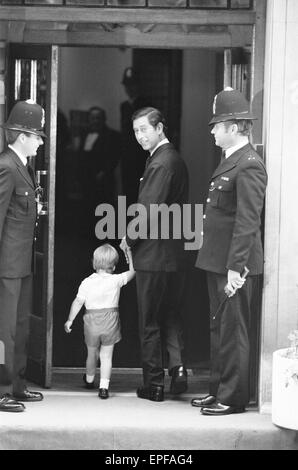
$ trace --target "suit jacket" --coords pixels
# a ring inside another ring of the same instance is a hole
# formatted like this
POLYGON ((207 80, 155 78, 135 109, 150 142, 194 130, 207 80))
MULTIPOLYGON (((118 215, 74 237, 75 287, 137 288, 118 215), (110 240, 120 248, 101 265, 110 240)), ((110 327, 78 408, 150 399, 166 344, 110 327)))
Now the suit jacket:
POLYGON ((32 271, 32 260, 33 244, 36 216, 35 185, 30 176, 27 169, 13 150, 8 149, 0 154, 0 277, 11 278, 18 278, 28 276, 32 271))
POLYGON ((90 151, 85 151, 84 149, 85 141, 88 135, 88 131, 81 137, 80 155, 81 153, 80 164, 80 170, 86 173, 89 179, 89 184, 92 180, 91 177, 97 175, 95 174, 101 171, 111 174, 117 165, 120 158, 121 144, 120 133, 105 126, 103 130, 94 142, 90 151))
POLYGON ((121 155, 121 144, 120 133, 105 126, 102 132, 95 141, 90 151, 84 151, 84 145, 88 133, 83 135, 81 141, 79 168, 79 174, 84 192, 91 193, 101 190, 101 182, 96 179, 98 173, 102 172, 102 182, 104 185, 113 187, 114 183, 114 177, 113 172, 117 165, 121 155))
POLYGON ((181 270, 185 269, 188 263, 188 259, 187 254, 184 250, 184 241, 183 236, 178 239, 173 239, 174 226, 169 217, 169 236, 163 240, 159 229, 156 236, 150 238, 150 229, 156 229, 161 227, 156 218, 150 216, 150 205, 155 204, 165 204, 169 206, 172 204, 177 204, 180 210, 183 204, 188 202, 188 173, 185 163, 180 157, 174 147, 171 143, 166 143, 158 148, 148 159, 144 173, 140 183, 138 201, 145 208, 145 212, 141 211, 141 216, 131 221, 128 226, 126 239, 129 246, 132 247, 133 260, 135 270, 148 271, 164 271, 168 272, 181 270), (134 240, 131 236, 130 230, 136 225, 139 227, 140 232, 145 232, 146 239, 142 239, 139 235, 134 240))
POLYGON ((211 178, 205 214, 203 244, 198 256, 196 266, 205 270, 225 275, 229 269, 242 273, 245 266, 250 270, 249 275, 261 274, 263 270, 263 252, 260 227, 261 223, 261 217, 267 180, 267 174, 263 161, 250 144, 247 144, 221 163, 215 171, 211 178))

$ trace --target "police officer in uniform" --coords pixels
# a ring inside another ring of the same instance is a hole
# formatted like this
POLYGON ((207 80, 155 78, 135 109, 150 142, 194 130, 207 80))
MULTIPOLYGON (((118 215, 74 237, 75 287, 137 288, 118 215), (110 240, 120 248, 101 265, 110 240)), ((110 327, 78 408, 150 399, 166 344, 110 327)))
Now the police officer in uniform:
POLYGON ((27 357, 27 343, 29 331, 29 317, 31 312, 32 298, 32 263, 33 243, 37 212, 36 195, 36 187, 33 170, 28 165, 27 158, 35 156, 38 148, 43 142, 44 111, 42 107, 32 101, 18 101, 13 108, 6 123, 2 126, 5 130, 8 147, 0 154, 0 341, 4 351, 3 364, 0 364, 0 411, 13 412, 21 412, 26 408, 22 402, 33 401, 40 401, 44 398, 41 393, 30 391, 26 388, 25 376, 27 357))
POLYGON ((251 302, 257 277, 263 271, 263 253, 260 228, 267 178, 264 162, 255 151, 249 141, 249 137, 254 118, 250 111, 249 104, 243 95, 238 91, 228 88, 218 94, 214 101, 213 117, 210 123, 216 145, 223 149, 223 159, 211 177, 204 221, 203 244, 198 256, 196 266, 206 271, 210 304, 211 354, 211 373, 209 389, 209 395, 192 399, 192 405, 200 408, 203 415, 224 415, 244 412, 249 400, 249 329, 251 313, 251 302), (248 274, 245 280, 244 273, 247 269, 248 274))

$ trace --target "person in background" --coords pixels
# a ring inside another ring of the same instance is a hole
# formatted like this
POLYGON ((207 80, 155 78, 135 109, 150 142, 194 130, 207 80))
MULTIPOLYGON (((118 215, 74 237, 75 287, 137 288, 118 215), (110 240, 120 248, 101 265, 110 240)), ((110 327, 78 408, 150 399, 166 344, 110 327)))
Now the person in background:
POLYGON ((34 173, 28 162, 28 157, 36 157, 39 146, 43 145, 43 139, 45 135, 43 131, 45 114, 43 108, 32 101, 18 101, 12 109, 7 121, 3 126, 8 146, 0 155, 0 341, 4 348, 4 364, 0 364, 0 411, 11 412, 21 412, 26 408, 22 402, 41 401, 43 396, 40 392, 29 391, 26 386, 27 344, 29 333, 29 323, 32 306, 32 277, 34 236, 37 216, 36 187, 34 173))
POLYGON ((206 271, 210 303, 211 357, 211 375, 209 389, 209 395, 192 399, 192 405, 201 408, 202 415, 224 415, 244 412, 249 400, 249 364, 250 346, 249 335, 252 297, 256 291, 256 283, 263 270, 263 251, 261 237, 261 218, 267 181, 267 175, 264 163, 250 143, 249 139, 254 119, 248 103, 243 94, 238 91, 228 88, 216 95, 214 102, 214 115, 209 124, 217 146, 221 147, 223 154, 222 161, 212 175, 204 219, 203 245, 199 252, 196 266, 206 271))
POLYGON ((121 334, 118 307, 120 293, 120 289, 135 277, 135 274, 132 262, 131 252, 127 250, 127 256, 129 264, 129 271, 119 274, 113 274, 119 258, 115 248, 108 244, 104 244, 95 250, 93 256, 93 266, 95 273, 83 280, 79 287, 77 295, 72 304, 69 315, 64 327, 67 333, 71 332, 72 323, 83 306, 85 306, 86 311, 84 315, 84 331, 85 343, 87 348, 86 373, 83 378, 87 389, 94 388, 94 381, 98 358, 100 358, 100 381, 98 395, 101 399, 107 399, 109 396, 109 386, 112 369, 112 360, 114 345, 121 340, 121 334))
POLYGON ((95 237, 94 231, 96 222, 95 215, 95 209, 98 204, 105 203, 114 204, 115 200, 115 170, 119 161, 121 152, 121 146, 120 133, 110 128, 106 125, 106 113, 102 108, 95 106, 89 109, 88 119, 89 125, 87 131, 81 136, 79 144, 79 156, 78 175, 83 195, 83 222, 85 232, 89 238, 94 239, 95 237))
POLYGON ((132 127, 132 115, 139 109, 152 105, 149 99, 141 95, 140 88, 140 80, 137 71, 131 67, 127 67, 124 71, 122 81, 127 96, 127 100, 121 103, 120 107, 121 123, 122 144, 121 171, 123 193, 127 199, 127 207, 131 204, 136 203, 138 195, 139 183, 144 170, 147 154, 137 142, 134 135, 132 127))

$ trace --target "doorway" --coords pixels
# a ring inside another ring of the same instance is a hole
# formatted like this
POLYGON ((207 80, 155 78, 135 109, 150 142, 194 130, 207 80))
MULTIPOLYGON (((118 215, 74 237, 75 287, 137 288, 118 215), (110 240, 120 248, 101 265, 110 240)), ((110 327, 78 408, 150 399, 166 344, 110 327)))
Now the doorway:
MULTIPOLYGON (((124 71, 130 67, 138 71, 141 93, 149 102, 163 111, 169 125, 168 135, 186 162, 190 177, 190 203, 203 203, 208 189, 208 181, 218 161, 218 155, 207 125, 212 112, 213 97, 223 86, 223 71, 224 55, 223 51, 207 49, 185 50, 142 49, 102 47, 65 47, 60 50, 58 93, 58 109, 56 175, 56 211, 53 345, 53 367, 84 367, 85 361, 82 314, 77 317, 71 335, 65 335, 63 328, 71 303, 83 278, 92 273, 91 259, 93 250, 101 242, 85 236, 83 222, 84 197, 80 183, 79 147, 78 140, 87 125, 88 109, 93 106, 98 106, 105 110, 107 126, 117 132, 121 133, 121 105, 127 98, 122 82, 124 71)), ((183 312, 184 322, 186 366, 193 369, 208 367, 209 353, 209 312, 207 289, 204 273, 194 268, 189 273, 188 284, 183 312)), ((114 367, 129 368, 140 367, 136 295, 135 282, 122 289, 120 300, 120 314, 122 329, 122 341, 116 345, 114 355, 114 367)), ((117 272, 127 269, 121 252, 117 272)), ((120 240, 107 240, 117 248, 120 240)), ((193 251, 194 262, 197 256, 193 251)))

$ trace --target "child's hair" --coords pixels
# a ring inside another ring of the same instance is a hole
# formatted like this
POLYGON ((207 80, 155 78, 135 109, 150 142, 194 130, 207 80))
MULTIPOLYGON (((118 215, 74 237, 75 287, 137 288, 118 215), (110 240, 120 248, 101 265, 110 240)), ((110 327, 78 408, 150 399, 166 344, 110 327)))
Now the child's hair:
POLYGON ((113 271, 114 266, 118 263, 119 257, 117 250, 112 246, 109 244, 104 244, 96 249, 93 254, 93 267, 95 271, 102 269, 108 271, 113 271))

